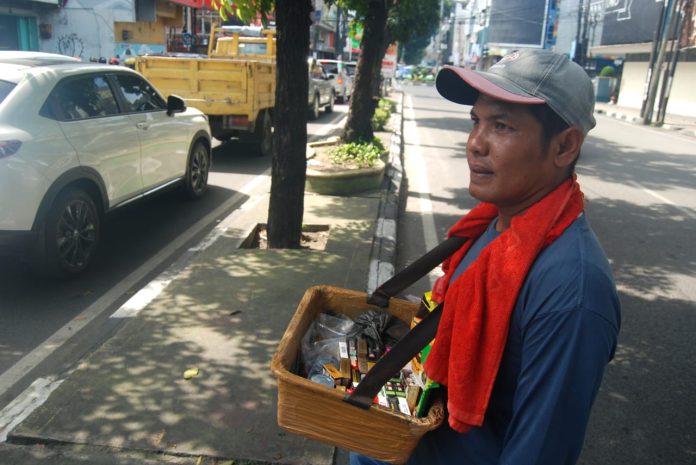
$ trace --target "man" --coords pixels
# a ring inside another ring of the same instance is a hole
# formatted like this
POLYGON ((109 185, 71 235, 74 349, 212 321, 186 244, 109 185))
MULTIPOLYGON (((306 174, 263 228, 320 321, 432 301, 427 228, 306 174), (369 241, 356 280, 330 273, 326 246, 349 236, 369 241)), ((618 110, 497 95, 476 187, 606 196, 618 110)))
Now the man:
MULTIPOLYGON (((453 464, 560 465, 576 463, 581 450, 591 407, 600 385, 605 367, 614 355, 620 323, 620 307, 608 261, 583 212, 583 199, 573 170, 587 132, 595 125, 593 86, 583 69, 565 57, 545 50, 522 50, 506 56, 484 73, 447 66, 437 76, 436 86, 441 95, 458 104, 470 105, 474 125, 465 148, 470 171, 469 193, 482 202, 450 229, 449 234, 470 238, 464 247, 443 264, 444 275, 433 288, 434 300, 445 303, 434 346, 424 366, 429 377, 446 386, 448 418, 439 428, 423 436, 407 464, 453 464)), ((351 454, 352 465, 379 463, 365 457, 351 454)))

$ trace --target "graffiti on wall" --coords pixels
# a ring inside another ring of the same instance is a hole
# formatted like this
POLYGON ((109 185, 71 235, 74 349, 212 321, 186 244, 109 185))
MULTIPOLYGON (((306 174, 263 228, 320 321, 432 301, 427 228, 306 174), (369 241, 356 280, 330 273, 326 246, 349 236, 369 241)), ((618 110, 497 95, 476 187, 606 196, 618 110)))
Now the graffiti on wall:
POLYGON ((69 56, 78 57, 82 57, 84 50, 84 44, 81 38, 75 33, 70 33, 72 34, 60 36, 58 39, 58 50, 60 54, 69 56))

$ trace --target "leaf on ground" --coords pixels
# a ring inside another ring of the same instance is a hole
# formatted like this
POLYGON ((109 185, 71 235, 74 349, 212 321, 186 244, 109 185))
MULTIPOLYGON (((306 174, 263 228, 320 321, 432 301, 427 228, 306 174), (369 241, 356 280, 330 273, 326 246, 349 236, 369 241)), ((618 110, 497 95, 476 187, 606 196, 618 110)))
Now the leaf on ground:
POLYGON ((199 375, 199 369, 195 367, 194 368, 190 368, 184 371, 184 379, 188 380, 199 375))

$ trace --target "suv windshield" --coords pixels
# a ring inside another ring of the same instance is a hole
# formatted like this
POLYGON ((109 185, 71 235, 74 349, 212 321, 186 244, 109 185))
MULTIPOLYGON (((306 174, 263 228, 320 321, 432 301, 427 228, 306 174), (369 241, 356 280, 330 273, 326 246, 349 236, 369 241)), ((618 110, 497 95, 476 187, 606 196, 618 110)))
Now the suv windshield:
POLYGON ((0 103, 2 103, 9 93, 15 88, 16 84, 11 82, 0 80, 0 103))
POLYGON ((339 71, 338 64, 334 63, 321 63, 322 68, 323 68, 325 73, 329 74, 338 75, 339 71))

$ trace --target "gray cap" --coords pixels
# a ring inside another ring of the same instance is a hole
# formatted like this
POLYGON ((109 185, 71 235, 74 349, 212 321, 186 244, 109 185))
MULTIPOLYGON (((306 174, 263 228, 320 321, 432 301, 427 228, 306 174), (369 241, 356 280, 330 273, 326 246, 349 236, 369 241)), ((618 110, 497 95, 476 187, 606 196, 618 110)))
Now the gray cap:
POLYGON ((436 87, 440 94, 449 100, 460 104, 473 105, 480 93, 506 102, 524 104, 546 104, 562 118, 569 126, 582 128, 585 134, 597 124, 593 116, 595 97, 592 83, 586 72, 578 65, 570 60, 564 55, 541 49, 526 49, 509 53, 485 72, 476 71, 447 65, 437 74, 436 87))

